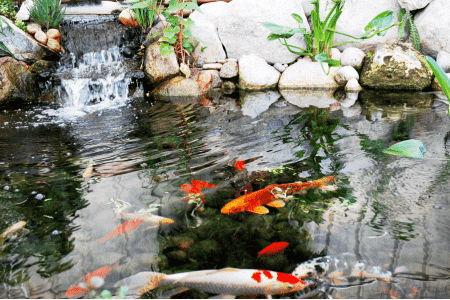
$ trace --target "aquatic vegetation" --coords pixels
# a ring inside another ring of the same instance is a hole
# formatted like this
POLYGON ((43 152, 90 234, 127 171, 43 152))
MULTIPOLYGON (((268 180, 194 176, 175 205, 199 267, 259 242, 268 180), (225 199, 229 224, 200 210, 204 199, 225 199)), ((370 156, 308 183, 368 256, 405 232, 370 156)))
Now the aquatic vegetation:
POLYGON ((114 287, 119 287, 124 285, 130 288, 129 292, 137 295, 141 295, 160 286, 175 286, 195 289, 211 293, 223 295, 242 296, 264 295, 267 296, 291 293, 302 290, 308 286, 306 282, 289 274, 265 270, 226 268, 218 270, 207 270, 179 273, 168 275, 162 273, 152 272, 142 272, 121 280, 114 287))
POLYGON ((408 115, 405 120, 395 124, 393 130, 391 134, 392 139, 395 140, 399 140, 401 141, 409 139, 409 132, 413 127, 415 123, 414 116, 412 115, 408 115))
POLYGON ((102 267, 84 276, 75 282, 66 292, 66 297, 71 298, 78 297, 84 294, 89 293, 92 289, 93 287, 91 281, 94 277, 106 278, 118 265, 119 267, 119 262, 116 263, 116 264, 111 267, 107 266, 102 267), (81 286, 77 284, 80 282, 82 281, 81 286), (83 286, 82 282, 83 284, 84 282, 84 288, 83 286))
POLYGON ((387 149, 383 150, 383 153, 401 156, 411 158, 422 158, 425 156, 422 154, 427 153, 427 151, 424 146, 422 141, 418 140, 417 140, 412 139, 400 142, 393 145, 387 149))
MULTIPOLYGON (((436 78, 438 82, 445 94, 450 103, 450 80, 446 74, 433 58, 426 56, 426 59, 436 78)), ((450 107, 449 105, 448 114, 450 114, 450 107)))
POLYGON ((289 244, 290 243, 284 242, 276 242, 278 243, 273 243, 265 248, 259 252, 258 251, 258 255, 257 259, 264 256, 270 255, 275 256, 276 254, 283 253, 286 248, 289 244))
POLYGON ((400 22, 390 25, 393 18, 393 11, 388 11, 382 12, 369 22, 367 26, 364 28, 365 32, 359 37, 355 37, 335 30, 337 22, 342 12, 346 0, 333 0, 334 6, 328 14, 326 18, 322 21, 319 15, 319 0, 310 1, 315 7, 311 12, 313 27, 312 32, 307 32, 307 29, 301 27, 303 20, 299 15, 294 13, 291 15, 299 24, 299 28, 294 28, 278 25, 271 23, 265 22, 261 24, 272 32, 267 39, 270 41, 277 40, 283 45, 292 53, 300 55, 309 56, 315 61, 319 61, 335 67, 340 65, 340 61, 329 58, 331 48, 338 45, 348 43, 357 43, 360 41, 348 41, 334 44, 333 41, 335 33, 351 37, 351 38, 360 40, 370 38, 376 35, 381 36, 385 35, 387 30, 392 27, 400 24, 400 22), (298 33, 303 34, 307 45, 307 49, 288 44, 286 40, 298 33))

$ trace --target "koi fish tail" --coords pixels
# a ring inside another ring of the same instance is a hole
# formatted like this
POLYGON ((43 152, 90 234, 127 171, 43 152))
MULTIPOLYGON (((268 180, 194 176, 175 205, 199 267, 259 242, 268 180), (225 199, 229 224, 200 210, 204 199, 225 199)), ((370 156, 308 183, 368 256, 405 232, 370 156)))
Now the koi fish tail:
POLYGON ((122 279, 113 286, 117 288, 123 286, 128 287, 127 295, 135 295, 139 296, 149 291, 158 287, 158 283, 166 276, 166 274, 154 272, 141 272, 135 275, 122 279))

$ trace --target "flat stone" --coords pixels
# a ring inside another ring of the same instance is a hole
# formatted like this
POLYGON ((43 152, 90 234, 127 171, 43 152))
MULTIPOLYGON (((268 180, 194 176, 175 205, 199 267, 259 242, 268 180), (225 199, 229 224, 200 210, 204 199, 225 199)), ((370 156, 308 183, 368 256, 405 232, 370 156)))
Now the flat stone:
POLYGON ((204 64, 202 68, 205 70, 219 70, 221 69, 223 65, 219 63, 215 63, 211 64, 204 64))
POLYGON ((239 61, 239 89, 259 90, 272 88, 276 87, 278 80, 281 74, 271 66, 263 59, 254 54, 242 56, 239 61))

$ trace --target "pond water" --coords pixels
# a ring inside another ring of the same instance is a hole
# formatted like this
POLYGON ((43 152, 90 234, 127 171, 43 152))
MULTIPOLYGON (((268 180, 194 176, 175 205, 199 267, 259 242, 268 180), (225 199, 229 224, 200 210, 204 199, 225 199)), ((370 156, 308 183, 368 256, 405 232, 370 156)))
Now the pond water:
MULTIPOLYGON (((225 94, 213 92, 203 99, 173 99, 162 101, 144 97, 140 80, 126 81, 119 70, 127 70, 134 62, 125 60, 114 46, 105 51, 72 55, 58 70, 53 88, 59 92, 65 104, 45 104, 3 108, 0 112, 0 203, 1 211, 0 233, 19 221, 26 221, 26 227, 2 239, 0 264, 1 298, 64 298, 71 287, 89 288, 82 282, 84 276, 104 267, 105 283, 87 293, 69 294, 75 297, 94 298, 104 289, 117 293, 113 286, 119 280, 143 271, 156 271, 168 274, 179 272, 230 267, 260 269, 291 273, 299 263, 321 256, 351 257, 392 272, 401 268, 394 281, 377 280, 366 284, 345 283, 346 273, 333 278, 332 298, 450 298, 450 220, 446 217, 450 208, 448 179, 450 175, 449 151, 450 121, 446 114, 448 106, 439 95, 428 93, 388 93, 364 91, 358 95, 309 91, 279 93, 275 91, 225 94), (234 199, 270 185, 315 180, 333 175, 337 180, 324 187, 305 190, 288 197, 283 190, 273 192, 287 204, 280 208, 268 207, 269 214, 238 213, 227 215, 220 212, 223 206, 234 199), (421 140, 428 151, 422 160, 384 154, 382 150, 399 141, 408 139, 421 140), (133 219, 136 214, 150 219, 154 215, 170 218, 174 223, 157 225, 151 220, 136 225, 126 233, 111 236, 118 226, 133 219), (283 254, 258 258, 258 252, 273 242, 289 242, 283 254), (201 189, 201 193, 188 193, 185 184, 192 184, 192 179, 218 186, 201 189), (84 76, 101 70, 102 76, 84 76), (73 62, 70 72, 66 67, 73 62)), ((191 290, 174 296, 182 298, 207 298, 213 294, 191 290)), ((147 297, 160 297, 165 290, 158 288, 147 297)))

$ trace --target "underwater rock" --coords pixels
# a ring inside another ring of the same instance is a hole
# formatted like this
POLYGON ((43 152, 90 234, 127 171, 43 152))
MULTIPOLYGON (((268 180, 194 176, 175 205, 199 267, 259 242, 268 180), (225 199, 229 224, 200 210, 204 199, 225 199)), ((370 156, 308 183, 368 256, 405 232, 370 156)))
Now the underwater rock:
POLYGON ((420 52, 413 48, 412 44, 400 43, 379 45, 373 54, 366 56, 363 68, 361 72, 360 84, 371 88, 392 89, 412 89, 419 90, 430 86, 432 77, 432 71, 424 57, 420 52))
POLYGON ((181 236, 177 236, 172 239, 173 243, 179 248, 183 250, 188 250, 194 243, 194 239, 189 237, 181 236))
POLYGON ((189 257, 197 261, 214 262, 219 262, 222 258, 222 247, 218 241, 214 240, 204 240, 194 244, 188 249, 189 257))
POLYGON ((174 250, 176 251, 172 251, 168 253, 167 252, 167 256, 170 260, 175 261, 179 263, 183 263, 187 261, 188 256, 186 252, 187 251, 179 250, 174 250))

